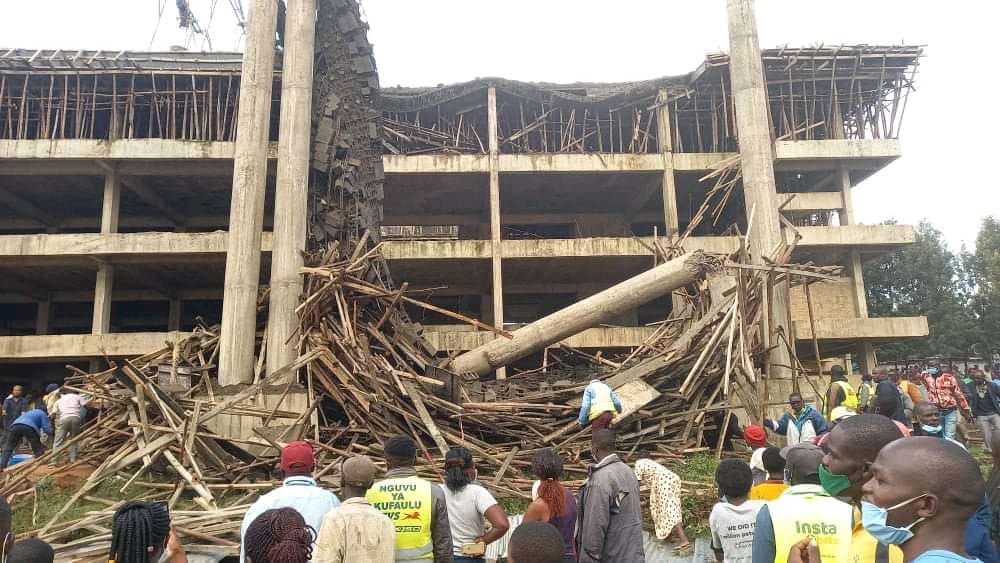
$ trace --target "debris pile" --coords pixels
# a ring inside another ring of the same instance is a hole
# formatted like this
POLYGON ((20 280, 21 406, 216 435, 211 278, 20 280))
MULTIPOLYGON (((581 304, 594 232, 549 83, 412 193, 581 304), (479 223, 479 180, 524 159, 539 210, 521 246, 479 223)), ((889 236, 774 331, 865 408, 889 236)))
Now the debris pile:
MULTIPOLYGON (((326 252, 312 256, 305 270, 307 295, 299 309, 301 353, 297 361, 242 388, 219 388, 214 379, 218 331, 204 326, 187 339, 98 373, 71 375, 66 384, 93 397, 100 413, 77 439, 85 452, 79 463, 97 467, 62 511, 35 533, 58 547, 61 556, 80 557, 106 550, 110 518, 117 504, 74 520, 62 519, 67 509, 110 478, 121 485, 148 488, 142 496, 193 506, 179 513, 178 531, 194 549, 236 551, 241 510, 253 494, 274 485, 279 447, 292 440, 308 439, 318 453, 318 476, 336 484, 341 459, 359 452, 381 458, 380 444, 390 436, 402 433, 417 437, 421 450, 421 474, 436 478, 438 463, 449 447, 460 445, 474 451, 484 483, 502 497, 530 497, 530 459, 540 447, 556 447, 566 460, 569 473, 584 473, 590 432, 575 423, 581 392, 591 376, 600 378, 619 391, 626 408, 617 421, 621 448, 629 458, 640 449, 667 461, 704 449, 702 435, 719 423, 716 415, 743 409, 757 419, 764 404, 758 391, 764 342, 760 335, 761 295, 771 286, 793 280, 827 279, 836 271, 808 266, 752 266, 727 261, 728 276, 715 276, 684 289, 683 306, 660 324, 645 344, 623 357, 602 357, 563 347, 595 366, 581 378, 541 367, 494 382, 448 372, 448 360, 429 354, 415 324, 400 321, 393 313, 405 304, 431 309, 507 338, 508 334, 368 280, 380 246, 369 249, 364 239, 349 254, 334 242, 326 252), (244 436, 228 437, 213 430, 215 418, 235 415, 251 423, 244 436), (306 397, 293 408, 291 396, 306 397), (176 383, 188 376, 191 388, 176 383)), ((65 446, 31 463, 17 465, 5 473, 0 495, 29 494, 34 469, 65 450, 65 446)), ((259 367, 266 351, 261 345, 259 367)), ((780 334, 777 345, 788 345, 780 334)))

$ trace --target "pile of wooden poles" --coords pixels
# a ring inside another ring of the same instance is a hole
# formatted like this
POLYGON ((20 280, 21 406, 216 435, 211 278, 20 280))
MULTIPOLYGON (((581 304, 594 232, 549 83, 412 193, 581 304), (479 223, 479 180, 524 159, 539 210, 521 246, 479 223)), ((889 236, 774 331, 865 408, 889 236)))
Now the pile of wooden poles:
MULTIPOLYGON (((558 448, 571 474, 582 475, 589 460, 590 431, 575 422, 582 390, 591 378, 600 378, 619 391, 626 408, 617 422, 620 449, 630 460, 641 449, 664 461, 707 449, 703 436, 736 412, 756 420, 765 404, 759 383, 765 341, 760 333, 761 294, 777 284, 828 279, 835 269, 792 265, 750 266, 731 256, 727 273, 695 284, 674 296, 681 302, 643 345, 620 357, 604 357, 562 348, 591 365, 577 370, 534 369, 499 381, 483 381, 447 371, 449 359, 434 353, 415 327, 396 314, 404 304, 431 309, 505 338, 509 333, 415 299, 405 286, 393 291, 371 280, 378 245, 369 250, 365 241, 348 254, 335 245, 314 256, 305 270, 307 295, 300 307, 299 359, 282 370, 264 376, 259 369, 251 386, 220 388, 215 381, 218 332, 209 326, 152 354, 113 365, 101 373, 74 373, 66 384, 89 395, 99 414, 78 438, 85 452, 78 463, 96 467, 63 510, 33 533, 56 545, 67 558, 99 553, 109 538, 109 519, 120 502, 106 500, 107 508, 76 519, 62 518, 67 509, 80 499, 94 500, 94 490, 112 478, 121 491, 145 488, 142 498, 159 498, 182 510, 179 532, 196 549, 236 552, 240 511, 253 494, 274 485, 279 447, 295 439, 309 439, 318 453, 318 476, 336 484, 341 459, 360 452, 380 459, 382 443, 391 435, 404 434, 418 438, 421 474, 436 478, 443 455, 449 447, 464 446, 474 453, 483 482, 501 497, 529 497, 531 458, 542 447, 558 448), (218 420, 225 417, 248 421, 252 431, 236 437, 221 432, 218 420), (184 375, 191 378, 190 387, 175 384, 184 375)), ((25 494, 41 466, 66 447, 32 462, 18 465, 4 474, 0 495, 25 494)))

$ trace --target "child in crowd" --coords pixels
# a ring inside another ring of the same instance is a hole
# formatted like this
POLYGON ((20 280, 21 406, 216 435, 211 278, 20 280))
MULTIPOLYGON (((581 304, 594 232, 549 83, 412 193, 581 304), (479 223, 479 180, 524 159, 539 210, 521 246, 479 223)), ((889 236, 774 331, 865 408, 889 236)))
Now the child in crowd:
POLYGON ((762 458, 763 464, 767 473, 767 480, 753 486, 750 497, 751 500, 758 500, 767 501, 776 499, 783 491, 789 487, 784 478, 785 461, 781 454, 781 450, 776 447, 769 447, 765 449, 762 458))
POLYGON ((722 460, 716 471, 715 480, 725 500, 718 503, 713 507, 709 519, 712 538, 712 547, 718 561, 726 563, 750 563, 752 559, 752 550, 757 513, 764 504, 762 501, 748 499, 753 481, 748 463, 733 459, 722 460))

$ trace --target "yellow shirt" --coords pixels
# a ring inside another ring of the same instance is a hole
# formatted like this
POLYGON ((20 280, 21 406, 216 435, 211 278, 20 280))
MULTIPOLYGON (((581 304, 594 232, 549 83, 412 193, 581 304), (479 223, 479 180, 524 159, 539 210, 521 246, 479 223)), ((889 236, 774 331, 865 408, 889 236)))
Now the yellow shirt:
POLYGON ((768 501, 777 499, 789 486, 787 483, 776 481, 765 481, 751 488, 750 500, 759 500, 768 501))

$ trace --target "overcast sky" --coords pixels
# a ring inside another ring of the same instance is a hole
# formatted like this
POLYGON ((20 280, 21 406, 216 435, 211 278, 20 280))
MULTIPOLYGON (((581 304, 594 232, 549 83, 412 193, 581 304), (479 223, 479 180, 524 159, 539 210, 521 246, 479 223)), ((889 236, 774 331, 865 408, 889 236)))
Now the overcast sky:
MULTIPOLYGON (((853 195, 859 221, 873 223, 891 218, 909 224, 928 217, 956 251, 962 243, 972 247, 982 216, 1000 214, 1000 183, 997 178, 994 144, 999 123, 995 100, 1000 84, 991 59, 1000 5, 990 0, 938 2, 903 0, 840 0, 832 3, 807 0, 758 0, 757 15, 761 46, 836 44, 918 44, 927 46, 901 128, 902 157, 858 186, 853 195)), ((727 50, 725 0, 495 0, 363 0, 383 86, 425 86, 495 75, 518 80, 559 82, 639 80, 689 72, 698 66, 707 52, 727 50)), ((208 50, 208 43, 177 28, 175 0, 39 0, 7 1, 0 24, 0 46, 30 48, 166 49, 173 44, 208 50)), ((250 5, 250 0, 189 0, 197 18, 209 32, 214 50, 232 50, 241 46, 232 4, 250 5)))

